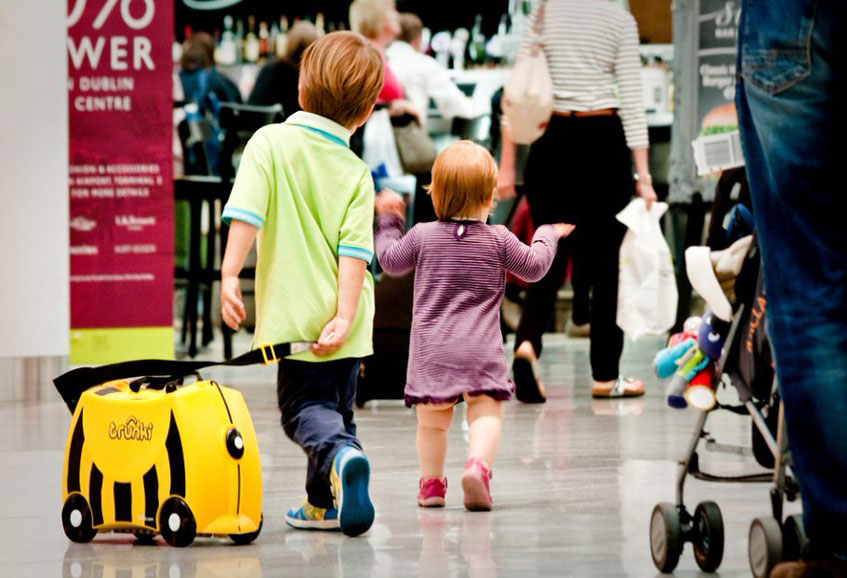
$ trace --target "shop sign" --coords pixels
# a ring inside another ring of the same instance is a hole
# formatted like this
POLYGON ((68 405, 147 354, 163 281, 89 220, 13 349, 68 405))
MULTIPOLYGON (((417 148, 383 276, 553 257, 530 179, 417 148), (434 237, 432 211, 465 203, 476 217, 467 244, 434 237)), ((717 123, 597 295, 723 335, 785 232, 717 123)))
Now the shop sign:
POLYGON ((741 6, 740 0, 700 0, 700 9, 698 17, 699 35, 699 44, 697 54, 698 87, 697 110, 698 129, 703 132, 717 132, 737 128, 734 100, 736 84, 737 32, 741 6))
POLYGON ((138 357, 173 357, 173 192, 172 169, 173 68, 171 52, 174 39, 173 0, 69 0, 68 29, 70 165, 71 363, 102 363, 138 357))

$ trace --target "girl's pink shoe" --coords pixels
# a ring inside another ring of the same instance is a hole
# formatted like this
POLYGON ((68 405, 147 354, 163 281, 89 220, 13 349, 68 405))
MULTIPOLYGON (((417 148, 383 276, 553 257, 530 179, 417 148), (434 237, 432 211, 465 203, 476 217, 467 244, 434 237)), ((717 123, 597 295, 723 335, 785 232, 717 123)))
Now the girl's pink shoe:
POLYGON ((462 484, 464 492, 464 504, 466 508, 471 511, 488 511, 492 509, 493 501, 490 490, 490 480, 492 476, 491 469, 486 465, 484 461, 478 458, 471 458, 467 464, 462 479, 462 484))
POLYGON ((440 507, 444 507, 446 502, 445 499, 447 488, 447 478, 420 478, 420 490, 418 496, 418 506, 429 508, 440 507))

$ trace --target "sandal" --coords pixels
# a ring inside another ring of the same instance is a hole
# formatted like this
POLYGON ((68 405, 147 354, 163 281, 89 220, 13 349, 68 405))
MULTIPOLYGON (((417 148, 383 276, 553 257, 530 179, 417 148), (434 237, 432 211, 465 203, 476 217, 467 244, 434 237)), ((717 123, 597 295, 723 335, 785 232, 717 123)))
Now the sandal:
POLYGON ((595 386, 592 390, 592 397, 596 399, 625 398, 640 397, 647 393, 642 381, 633 378, 619 377, 610 388, 599 388, 595 386))
POLYGON ((527 358, 515 356, 512 367, 514 380, 516 388, 516 398, 523 403, 532 404, 546 403, 546 397, 543 391, 543 386, 538 380, 535 374, 535 364, 527 358))

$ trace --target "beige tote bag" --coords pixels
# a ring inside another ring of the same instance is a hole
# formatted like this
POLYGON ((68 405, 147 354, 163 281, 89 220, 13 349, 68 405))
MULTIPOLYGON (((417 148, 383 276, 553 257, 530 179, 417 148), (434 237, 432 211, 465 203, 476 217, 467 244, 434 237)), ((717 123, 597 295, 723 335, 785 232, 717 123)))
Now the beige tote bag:
POLYGON ((530 50, 518 58, 504 88, 502 105, 504 122, 513 141, 518 144, 530 144, 543 135, 550 120, 553 109, 553 87, 546 56, 542 44, 546 1, 543 1, 538 10, 532 32, 533 38, 530 50))

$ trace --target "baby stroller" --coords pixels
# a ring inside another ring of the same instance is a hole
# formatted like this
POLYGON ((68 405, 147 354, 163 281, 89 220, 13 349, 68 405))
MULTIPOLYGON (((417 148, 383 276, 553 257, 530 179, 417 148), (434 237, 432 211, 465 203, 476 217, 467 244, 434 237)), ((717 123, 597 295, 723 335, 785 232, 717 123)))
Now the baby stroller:
MULTIPOLYGON (((753 520, 749 529, 748 554, 751 570, 757 578, 767 577, 774 566, 781 561, 798 559, 806 541, 801 515, 783 517, 784 500, 795 501, 800 492, 792 472, 784 425, 782 409, 765 324, 766 300, 760 268, 759 250, 753 236, 734 284, 735 302, 722 351, 710 374, 711 389, 735 387, 741 404, 729 405, 714 401, 714 406, 700 413, 686 450, 678 464, 676 482, 676 503, 662 502, 654 507, 650 522, 650 541, 652 558, 658 570, 669 574, 676 568, 685 543, 692 542, 696 563, 705 572, 713 572, 721 565, 724 548, 724 532, 722 516, 718 504, 712 501, 700 502, 692 513, 685 504, 684 487, 688 475, 709 482, 772 483, 770 491, 772 515, 753 520), (717 442, 705 428, 711 412, 719 409, 750 417, 752 422, 752 452, 758 464, 770 471, 742 476, 722 476, 701 471, 698 450, 703 443, 707 450, 749 455, 750 448, 725 445, 717 442)), ((693 277, 689 263, 689 278, 693 277)))

